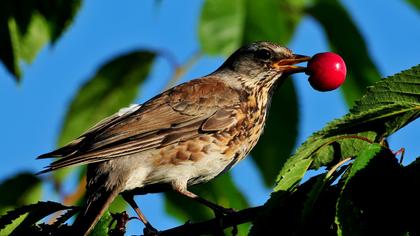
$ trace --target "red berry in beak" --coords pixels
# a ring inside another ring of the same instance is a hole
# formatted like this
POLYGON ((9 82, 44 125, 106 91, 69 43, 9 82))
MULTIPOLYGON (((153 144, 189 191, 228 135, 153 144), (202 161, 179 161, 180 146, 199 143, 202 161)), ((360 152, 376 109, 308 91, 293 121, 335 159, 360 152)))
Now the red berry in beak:
POLYGON ((344 60, 337 54, 329 52, 319 53, 315 55, 311 58, 308 63, 306 72, 309 76, 309 82, 313 88, 319 91, 328 91, 333 90, 337 88, 344 83, 346 76, 346 68, 344 60))

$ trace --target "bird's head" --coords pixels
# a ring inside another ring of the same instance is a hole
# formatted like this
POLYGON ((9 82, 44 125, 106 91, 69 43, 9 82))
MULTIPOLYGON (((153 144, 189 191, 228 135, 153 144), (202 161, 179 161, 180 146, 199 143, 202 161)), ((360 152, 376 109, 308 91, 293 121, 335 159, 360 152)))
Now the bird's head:
POLYGON ((305 71, 306 67, 297 66, 298 63, 308 61, 311 57, 295 54, 289 49, 270 42, 257 42, 242 47, 232 54, 216 72, 228 73, 237 75, 236 78, 240 78, 240 80, 248 85, 265 84, 267 83, 272 84, 282 77, 286 77, 291 74, 305 71))

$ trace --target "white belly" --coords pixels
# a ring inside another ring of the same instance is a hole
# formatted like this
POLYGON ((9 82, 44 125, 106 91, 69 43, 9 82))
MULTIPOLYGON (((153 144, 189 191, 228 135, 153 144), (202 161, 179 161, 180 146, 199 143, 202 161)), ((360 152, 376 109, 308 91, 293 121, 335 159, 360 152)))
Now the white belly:
MULTIPOLYGON (((230 164, 231 159, 223 156, 222 154, 213 152, 208 154, 200 160, 194 162, 189 160, 175 164, 170 163, 163 165, 154 166, 151 162, 145 161, 141 161, 141 164, 134 168, 130 172, 127 182, 126 182, 124 190, 130 190, 143 187, 152 184, 156 184, 165 183, 172 184, 191 185, 209 181, 214 178, 227 168, 226 167, 230 164)), ((141 157, 136 156, 132 161, 140 162, 141 157)), ((143 160, 153 159, 151 158, 145 158, 143 160)))

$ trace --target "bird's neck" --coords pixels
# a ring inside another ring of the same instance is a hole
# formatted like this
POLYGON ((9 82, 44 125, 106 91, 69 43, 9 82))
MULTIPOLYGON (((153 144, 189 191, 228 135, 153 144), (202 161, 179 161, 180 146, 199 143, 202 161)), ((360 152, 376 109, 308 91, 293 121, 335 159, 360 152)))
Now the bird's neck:
POLYGON ((267 109, 270 107, 271 102, 271 98, 274 92, 275 88, 283 79, 281 75, 276 71, 272 70, 250 76, 249 74, 243 74, 230 70, 225 69, 223 70, 218 70, 212 73, 211 76, 214 76, 223 80, 225 84, 238 91, 242 91, 243 96, 250 106, 249 109, 253 109, 259 113, 258 115, 265 117, 267 109))
POLYGON ((235 71, 227 69, 217 70, 208 76, 214 76, 223 80, 228 85, 233 88, 237 90, 244 90, 249 93, 261 92, 265 92, 265 93, 269 92, 272 87, 276 84, 281 75, 278 71, 270 70, 258 73, 253 74, 245 73, 239 73, 235 71))

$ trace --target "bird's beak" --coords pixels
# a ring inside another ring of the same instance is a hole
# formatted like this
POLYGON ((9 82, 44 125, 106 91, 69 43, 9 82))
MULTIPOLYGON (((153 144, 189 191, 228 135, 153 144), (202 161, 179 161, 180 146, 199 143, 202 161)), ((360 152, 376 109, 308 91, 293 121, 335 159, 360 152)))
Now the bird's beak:
POLYGON ((272 65, 272 67, 282 71, 284 75, 285 74, 290 74, 295 73, 304 72, 306 71, 306 67, 298 66, 294 65, 303 62, 309 61, 312 57, 301 55, 295 54, 294 53, 292 58, 286 58, 275 61, 272 65))

